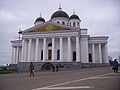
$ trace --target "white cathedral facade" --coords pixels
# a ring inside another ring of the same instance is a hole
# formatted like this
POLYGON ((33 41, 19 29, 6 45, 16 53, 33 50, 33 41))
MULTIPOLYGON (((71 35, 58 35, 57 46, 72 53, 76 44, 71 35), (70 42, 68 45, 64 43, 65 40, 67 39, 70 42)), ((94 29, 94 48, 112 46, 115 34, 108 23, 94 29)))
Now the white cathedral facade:
POLYGON ((74 13, 69 18, 69 16, 65 11, 64 12, 60 6, 59 9, 55 12, 52 15, 50 20, 49 21, 45 21, 45 19, 41 16, 34 21, 35 26, 32 27, 20 32, 22 36, 22 39, 20 40, 11 41, 12 45, 12 64, 17 64, 20 62, 52 62, 58 62, 56 63, 63 62, 71 62, 90 63, 108 63, 108 51, 107 47, 108 41, 108 36, 104 36, 92 37, 87 33, 88 30, 80 27, 81 20, 80 20, 79 16, 74 13))

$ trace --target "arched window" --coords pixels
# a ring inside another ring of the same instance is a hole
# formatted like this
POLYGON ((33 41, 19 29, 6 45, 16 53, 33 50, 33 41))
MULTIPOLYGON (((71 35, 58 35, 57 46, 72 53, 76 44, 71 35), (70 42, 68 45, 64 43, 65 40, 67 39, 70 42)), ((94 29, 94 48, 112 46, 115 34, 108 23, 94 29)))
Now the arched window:
POLYGON ((43 60, 43 49, 41 52, 41 60, 43 60))
POLYGON ((76 25, 75 21, 74 23, 73 21, 73 27, 77 26, 76 25))
POLYGON ((70 21, 70 25, 71 27, 71 23, 70 21))
POLYGON ((51 47, 52 45, 52 43, 50 43, 49 42, 48 47, 51 47))
POLYGON ((89 53, 89 62, 92 62, 92 55, 93 54, 89 53))
POLYGON ((77 26, 79 27, 79 22, 77 22, 77 26))
POLYGON ((59 21, 56 22, 59 23, 59 21))
POLYGON ((65 25, 65 22, 62 22, 63 25, 65 25))
POLYGON ((60 50, 57 50, 57 60, 61 59, 60 58, 60 50))
POLYGON ((74 50, 73 55, 73 61, 76 61, 76 52, 74 50))

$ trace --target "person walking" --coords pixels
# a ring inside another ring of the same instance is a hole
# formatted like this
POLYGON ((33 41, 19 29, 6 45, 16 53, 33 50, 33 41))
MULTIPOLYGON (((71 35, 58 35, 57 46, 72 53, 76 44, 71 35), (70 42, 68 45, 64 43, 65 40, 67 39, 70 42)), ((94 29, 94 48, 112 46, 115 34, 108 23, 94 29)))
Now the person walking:
POLYGON ((118 70, 119 64, 116 58, 113 62, 113 68, 111 68, 115 71, 114 72, 118 73, 118 70))
POLYGON ((57 64, 56 66, 56 72, 60 71, 59 70, 59 66, 57 64))
POLYGON ((34 66, 32 62, 30 64, 30 69, 29 67, 30 73, 30 78, 32 73, 33 77, 34 75, 34 66))
POLYGON ((16 70, 17 74, 19 74, 19 65, 17 65, 16 70))
POLYGON ((52 69, 53 73, 55 70, 55 66, 53 66, 52 69))

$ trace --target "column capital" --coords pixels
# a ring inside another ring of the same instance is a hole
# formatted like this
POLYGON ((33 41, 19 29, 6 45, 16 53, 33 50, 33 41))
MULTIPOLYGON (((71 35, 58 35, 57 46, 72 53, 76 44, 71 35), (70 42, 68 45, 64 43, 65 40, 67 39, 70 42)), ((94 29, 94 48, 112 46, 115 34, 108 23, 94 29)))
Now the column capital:
POLYGON ((67 38, 71 38, 73 36, 67 36, 67 38))

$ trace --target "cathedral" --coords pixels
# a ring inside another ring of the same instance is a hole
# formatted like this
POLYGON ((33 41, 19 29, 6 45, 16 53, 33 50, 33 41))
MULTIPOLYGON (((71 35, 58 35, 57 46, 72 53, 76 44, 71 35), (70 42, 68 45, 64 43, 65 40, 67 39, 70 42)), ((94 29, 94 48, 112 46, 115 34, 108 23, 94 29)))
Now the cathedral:
POLYGON ((78 68, 82 66, 98 65, 102 65, 108 63, 108 51, 107 47, 108 41, 108 36, 104 36, 92 37, 87 33, 88 29, 84 28, 81 28, 80 24, 81 22, 81 20, 78 15, 75 14, 75 12, 73 12, 73 15, 69 16, 66 12, 62 10, 61 6, 59 6, 58 10, 52 14, 52 15, 49 21, 45 21, 45 19, 40 15, 41 16, 37 18, 34 23, 34 26, 27 29, 19 32, 22 36, 21 40, 17 40, 11 41, 12 45, 12 64, 19 64, 22 71, 27 70, 28 70, 29 64, 31 62, 33 62, 36 67, 37 71, 38 70, 42 68, 48 67, 49 70, 52 64, 53 66, 56 64, 57 64, 62 68, 66 68, 64 67, 70 68, 74 68, 74 67, 78 68))

